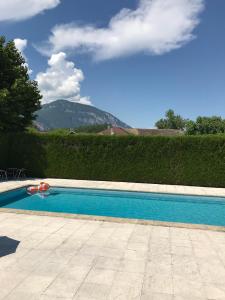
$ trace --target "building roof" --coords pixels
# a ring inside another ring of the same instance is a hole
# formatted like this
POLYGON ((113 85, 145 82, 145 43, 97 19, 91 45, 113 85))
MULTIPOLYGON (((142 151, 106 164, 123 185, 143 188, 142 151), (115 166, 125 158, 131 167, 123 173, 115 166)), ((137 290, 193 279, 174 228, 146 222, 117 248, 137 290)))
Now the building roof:
POLYGON ((180 130, 170 129, 144 129, 134 128, 132 129, 127 129, 127 131, 131 134, 143 136, 154 136, 156 135, 169 136, 180 135, 184 133, 180 130))
POLYGON ((131 133, 127 132, 127 129, 119 127, 113 127, 111 128, 105 129, 105 130, 99 133, 99 134, 104 135, 128 135, 131 133))
POLYGON ((174 136, 181 135, 184 133, 180 130, 170 129, 148 129, 130 128, 112 127, 113 128, 109 128, 99 133, 101 135, 127 135, 146 136, 159 136, 157 135, 164 136, 174 136))

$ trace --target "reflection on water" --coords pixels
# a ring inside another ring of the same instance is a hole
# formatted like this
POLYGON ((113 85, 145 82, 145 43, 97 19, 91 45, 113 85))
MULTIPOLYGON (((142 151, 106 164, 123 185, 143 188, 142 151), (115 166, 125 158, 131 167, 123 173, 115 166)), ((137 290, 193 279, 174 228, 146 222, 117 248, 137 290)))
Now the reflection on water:
POLYGON ((56 196, 60 194, 60 193, 56 191, 52 191, 50 190, 46 192, 37 193, 34 195, 36 195, 43 199, 48 197, 49 196, 56 196))

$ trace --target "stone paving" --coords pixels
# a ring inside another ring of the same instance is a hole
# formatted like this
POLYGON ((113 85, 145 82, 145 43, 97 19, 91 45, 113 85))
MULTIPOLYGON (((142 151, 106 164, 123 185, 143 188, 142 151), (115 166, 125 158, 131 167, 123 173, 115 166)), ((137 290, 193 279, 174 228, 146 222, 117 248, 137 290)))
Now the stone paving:
POLYGON ((225 232, 169 227, 84 220, 8 213, 0 213, 0 237, 7 237, 20 242, 15 253, 6 255, 5 251, 13 245, 7 240, 0 238, 0 299, 13 300, 28 300, 39 299, 43 300, 60 299, 67 300, 71 299, 88 300, 92 299, 103 300, 203 300, 225 300, 225 232))

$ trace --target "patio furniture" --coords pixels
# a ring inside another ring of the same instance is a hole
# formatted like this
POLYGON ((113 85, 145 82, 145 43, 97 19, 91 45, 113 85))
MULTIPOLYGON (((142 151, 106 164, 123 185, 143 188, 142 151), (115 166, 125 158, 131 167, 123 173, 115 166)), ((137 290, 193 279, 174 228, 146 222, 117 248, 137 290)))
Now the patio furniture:
POLYGON ((8 173, 4 170, 0 170, 0 180, 5 179, 3 180, 7 180, 8 179, 7 174, 8 173))
POLYGON ((20 168, 22 169, 17 169, 17 171, 16 178, 19 179, 25 179, 26 177, 26 169, 24 168, 20 168))
POLYGON ((7 171, 7 177, 10 179, 15 179, 17 177, 18 169, 16 168, 8 168, 7 171))

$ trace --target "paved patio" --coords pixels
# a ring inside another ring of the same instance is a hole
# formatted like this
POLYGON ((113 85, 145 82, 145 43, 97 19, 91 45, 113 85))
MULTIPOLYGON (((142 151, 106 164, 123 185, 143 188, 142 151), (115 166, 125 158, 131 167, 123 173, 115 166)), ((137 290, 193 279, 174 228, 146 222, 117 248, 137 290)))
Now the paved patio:
POLYGON ((56 299, 87 299, 150 300, 188 300, 225 299, 225 232, 156 226, 72 219, 44 216, 26 215, 10 213, 0 213, 0 236, 6 236, 19 242, 15 253, 5 255, 5 250, 11 245, 0 238, 0 299, 9 299, 24 300, 41 299, 45 300, 56 299))

